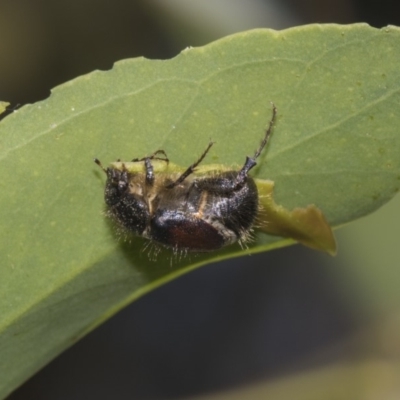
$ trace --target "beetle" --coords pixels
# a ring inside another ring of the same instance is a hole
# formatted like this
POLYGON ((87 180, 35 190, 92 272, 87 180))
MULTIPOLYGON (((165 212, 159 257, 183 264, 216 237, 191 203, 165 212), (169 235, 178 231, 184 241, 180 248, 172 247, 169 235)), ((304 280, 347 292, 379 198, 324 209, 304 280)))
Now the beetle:
POLYGON ((182 173, 155 172, 152 161, 157 160, 168 164, 169 160, 164 150, 158 150, 149 156, 134 159, 130 162, 144 164, 144 172, 131 171, 124 162, 105 169, 98 159, 94 160, 107 175, 104 198, 107 208, 106 214, 113 219, 125 230, 178 252, 209 252, 237 242, 243 245, 250 240, 259 207, 258 191, 255 183, 249 172, 256 164, 256 160, 264 149, 272 132, 275 123, 277 111, 273 104, 271 119, 260 144, 253 157, 247 157, 241 170, 212 171, 203 175, 195 175, 196 167, 201 163, 214 143, 210 142, 201 156, 182 173))

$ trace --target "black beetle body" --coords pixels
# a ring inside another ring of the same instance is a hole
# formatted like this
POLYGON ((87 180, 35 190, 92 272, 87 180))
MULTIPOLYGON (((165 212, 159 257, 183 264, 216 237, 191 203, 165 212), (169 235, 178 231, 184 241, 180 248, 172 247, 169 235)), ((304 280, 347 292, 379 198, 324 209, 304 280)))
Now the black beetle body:
POLYGON ((197 165, 203 160, 213 144, 212 141, 196 163, 192 164, 183 174, 154 172, 151 160, 169 161, 164 150, 159 150, 148 157, 132 160, 132 162, 144 162, 145 172, 132 172, 122 163, 121 168, 111 167, 104 169, 99 160, 95 159, 96 163, 101 166, 107 175, 105 191, 105 201, 107 205, 107 214, 116 220, 118 224, 126 230, 177 251, 206 252, 215 250, 238 241, 242 245, 249 239, 258 211, 258 192, 254 181, 247 173, 256 165, 255 161, 265 146, 272 130, 275 121, 276 109, 274 105, 272 118, 261 145, 252 158, 247 157, 244 166, 238 171, 213 172, 200 176, 193 174, 197 165), (160 153, 165 157, 157 157, 160 153))

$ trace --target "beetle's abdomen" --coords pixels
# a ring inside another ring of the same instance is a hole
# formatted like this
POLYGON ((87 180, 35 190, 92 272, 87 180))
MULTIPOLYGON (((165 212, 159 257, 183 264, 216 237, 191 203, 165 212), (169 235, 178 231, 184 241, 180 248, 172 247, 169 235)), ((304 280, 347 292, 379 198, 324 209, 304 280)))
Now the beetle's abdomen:
POLYGON ((225 243, 225 239, 219 231, 212 225, 204 220, 192 215, 188 215, 182 212, 164 209, 156 212, 150 223, 150 230, 149 234, 150 238, 166 246, 179 249, 186 249, 192 251, 205 252, 215 250, 221 248, 225 243))

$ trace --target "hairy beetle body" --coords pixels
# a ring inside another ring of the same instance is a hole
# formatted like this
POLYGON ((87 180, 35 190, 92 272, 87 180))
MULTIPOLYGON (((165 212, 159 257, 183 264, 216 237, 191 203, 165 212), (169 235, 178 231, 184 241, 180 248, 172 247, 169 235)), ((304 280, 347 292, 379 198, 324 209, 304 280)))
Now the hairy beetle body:
POLYGON ((128 231, 175 250, 202 252, 212 251, 236 242, 244 243, 249 239, 258 211, 258 193, 254 180, 247 174, 256 164, 256 159, 264 148, 271 133, 277 111, 273 106, 273 115, 263 141, 253 157, 247 157, 244 166, 238 171, 215 171, 198 176, 194 173, 196 168, 204 158, 214 143, 211 142, 198 160, 181 174, 162 172, 154 172, 152 161, 157 159, 168 164, 169 161, 165 152, 160 150, 147 157, 132 160, 132 162, 144 162, 144 172, 131 171, 124 163, 104 169, 98 159, 94 160, 103 169, 107 176, 105 191, 105 200, 107 207, 107 214, 117 221, 119 225, 128 231))

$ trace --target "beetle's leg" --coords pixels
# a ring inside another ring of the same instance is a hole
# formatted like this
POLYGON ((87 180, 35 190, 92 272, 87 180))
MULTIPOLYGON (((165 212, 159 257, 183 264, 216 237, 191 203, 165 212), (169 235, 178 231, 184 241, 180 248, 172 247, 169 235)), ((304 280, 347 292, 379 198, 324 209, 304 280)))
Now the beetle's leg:
POLYGON ((169 160, 165 151, 163 150, 158 150, 149 156, 141 158, 142 159, 136 158, 131 160, 131 162, 139 162, 144 161, 147 159, 153 160, 154 159, 164 161, 169 164, 169 160), (155 156, 159 154, 162 154, 166 157, 164 158, 155 156))
POLYGON ((178 185, 186 179, 189 175, 193 173, 195 169, 201 162, 205 157, 214 143, 214 142, 210 141, 207 147, 203 153, 196 162, 188 167, 187 170, 180 175, 178 179, 171 183, 165 187, 170 189, 178 185))
POLYGON ((154 182, 154 172, 153 167, 151 163, 151 160, 158 160, 165 161, 168 165, 169 161, 169 160, 165 151, 163 150, 158 150, 149 156, 141 158, 142 159, 136 158, 130 161, 133 162, 141 162, 143 161, 145 166, 146 172, 146 183, 151 186, 154 182), (164 154, 165 158, 155 156, 159 154, 164 154))
POLYGON ((267 129, 265 133, 265 135, 253 157, 254 160, 259 157, 259 156, 266 145, 267 144, 272 132, 272 130, 275 124, 276 118, 277 110, 276 106, 272 103, 272 116, 267 129))
POLYGON ((277 110, 275 105, 272 103, 272 116, 268 128, 267 128, 263 139, 261 142, 259 147, 256 151, 253 157, 251 158, 247 156, 245 163, 241 170, 239 172, 236 179, 236 186, 240 186, 245 180, 247 176, 249 171, 256 165, 256 160, 260 155, 263 150, 267 144, 272 132, 276 119, 277 110))
POLYGON ((154 172, 153 167, 151 163, 151 159, 149 158, 145 158, 144 161, 144 163, 146 171, 146 184, 151 185, 154 183, 154 172))

